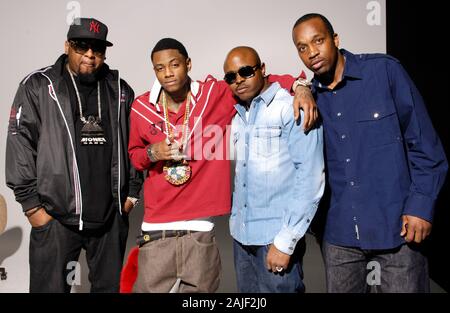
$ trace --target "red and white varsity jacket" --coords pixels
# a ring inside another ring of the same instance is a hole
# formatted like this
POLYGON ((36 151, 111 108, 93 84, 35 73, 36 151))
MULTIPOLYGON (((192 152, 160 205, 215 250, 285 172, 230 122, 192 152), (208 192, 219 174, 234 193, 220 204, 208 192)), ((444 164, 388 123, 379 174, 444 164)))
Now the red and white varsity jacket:
MULTIPOLYGON (((192 169, 190 180, 181 186, 174 186, 165 180, 163 171, 164 161, 151 163, 146 150, 148 145, 165 140, 167 133, 165 126, 163 107, 157 102, 162 86, 156 81, 151 91, 137 97, 133 103, 130 118, 129 156, 134 167, 139 170, 149 170, 144 183, 144 222, 151 223, 161 223, 222 215, 229 213, 231 208, 230 165, 228 154, 228 131, 231 126, 231 120, 235 113, 234 106, 237 102, 227 84, 223 81, 218 81, 209 75, 204 82, 191 82, 191 99, 189 119, 189 128, 187 148, 188 161, 192 169)), ((178 113, 168 112, 170 125, 181 133, 186 103, 182 103, 178 113)), ((278 81, 285 89, 290 89, 295 78, 288 76, 276 76, 270 75, 268 81, 278 81)))

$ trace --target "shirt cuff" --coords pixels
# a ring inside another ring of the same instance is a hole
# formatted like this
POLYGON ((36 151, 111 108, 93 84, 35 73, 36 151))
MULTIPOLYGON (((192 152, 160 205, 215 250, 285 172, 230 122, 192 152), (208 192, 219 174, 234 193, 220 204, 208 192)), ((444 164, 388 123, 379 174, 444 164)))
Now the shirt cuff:
POLYGON ((428 222, 432 223, 434 211, 435 200, 425 195, 418 193, 411 193, 406 202, 403 212, 404 215, 409 215, 418 217, 428 221, 428 222))
POLYGON ((276 236, 273 243, 277 249, 286 254, 291 255, 292 255, 295 249, 297 242, 301 239, 298 235, 293 233, 292 231, 285 227, 283 227, 283 228, 276 236))

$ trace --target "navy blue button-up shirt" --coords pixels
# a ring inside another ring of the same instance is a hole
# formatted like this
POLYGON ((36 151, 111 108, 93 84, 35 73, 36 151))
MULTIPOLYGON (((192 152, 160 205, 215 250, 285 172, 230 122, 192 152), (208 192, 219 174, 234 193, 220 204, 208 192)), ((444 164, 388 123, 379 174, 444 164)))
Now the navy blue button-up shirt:
POLYGON ((343 246, 358 247, 365 249, 387 249, 397 247, 406 241, 400 236, 403 214, 416 216, 432 222, 434 204, 440 189, 444 182, 448 166, 442 145, 432 125, 422 98, 407 73, 396 59, 382 54, 366 54, 356 55, 344 50, 340 50, 346 59, 342 80, 332 91, 313 78, 313 90, 319 110, 323 119, 327 173, 332 194, 325 230, 324 239, 330 243, 343 246))

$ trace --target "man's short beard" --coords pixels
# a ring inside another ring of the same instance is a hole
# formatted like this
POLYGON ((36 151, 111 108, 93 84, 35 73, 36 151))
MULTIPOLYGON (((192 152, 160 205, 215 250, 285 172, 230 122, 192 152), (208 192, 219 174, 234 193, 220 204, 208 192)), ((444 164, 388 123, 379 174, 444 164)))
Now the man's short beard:
POLYGON ((108 66, 104 64, 101 64, 99 68, 97 68, 94 72, 85 74, 83 73, 79 73, 78 75, 80 83, 87 85, 96 83, 98 81, 103 79, 108 71, 108 66))

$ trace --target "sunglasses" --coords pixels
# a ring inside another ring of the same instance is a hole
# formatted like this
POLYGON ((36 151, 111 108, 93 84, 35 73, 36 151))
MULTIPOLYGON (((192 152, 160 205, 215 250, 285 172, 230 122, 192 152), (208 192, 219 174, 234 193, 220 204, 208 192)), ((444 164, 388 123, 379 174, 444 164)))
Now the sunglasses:
POLYGON ((96 57, 103 57, 106 51, 106 45, 103 43, 95 41, 90 41, 74 40, 69 41, 69 42, 71 46, 75 51, 78 54, 85 54, 90 48, 96 57))
POLYGON ((237 74, 241 77, 245 79, 252 78, 255 74, 256 70, 262 67, 258 64, 254 66, 244 66, 240 68, 237 72, 227 72, 224 77, 225 82, 230 85, 236 82, 237 74))

